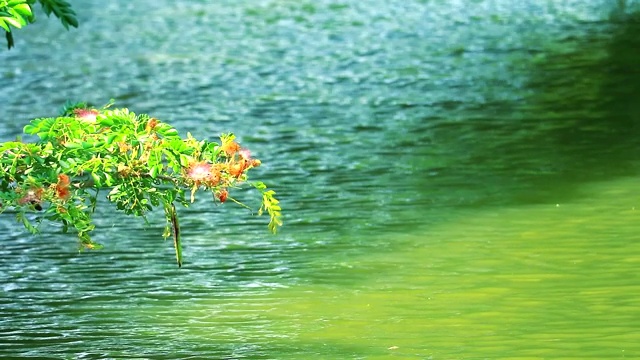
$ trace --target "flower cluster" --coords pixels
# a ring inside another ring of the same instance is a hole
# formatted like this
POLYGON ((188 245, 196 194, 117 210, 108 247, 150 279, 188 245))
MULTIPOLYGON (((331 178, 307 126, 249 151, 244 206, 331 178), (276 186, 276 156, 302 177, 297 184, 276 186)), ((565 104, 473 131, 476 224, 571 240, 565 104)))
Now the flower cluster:
POLYGON ((249 150, 241 147, 234 139, 232 135, 226 135, 221 137, 222 142, 216 153, 218 156, 211 161, 205 160, 191 160, 183 173, 184 182, 192 187, 192 203, 194 199, 194 193, 198 188, 203 187, 212 190, 219 201, 223 203, 227 200, 229 193, 227 189, 240 182, 246 179, 246 171, 261 164, 260 160, 251 158, 249 150))
POLYGON ((79 108, 73 110, 74 115, 80 120, 83 121, 94 123, 96 122, 96 119, 99 114, 98 110, 93 109, 89 109, 79 108))
POLYGON ((17 202, 19 205, 26 206, 24 205, 33 206, 37 210, 43 210, 41 205, 43 201, 44 189, 42 188, 29 188, 23 195, 23 191, 19 189, 15 191, 20 195, 22 195, 17 202))
POLYGON ((70 180, 68 176, 64 174, 59 174, 58 177, 58 181, 55 185, 55 193, 57 198, 63 201, 65 201, 69 199, 71 195, 69 188, 70 182, 70 180))
POLYGON ((186 169, 184 177, 186 181, 196 187, 204 186, 209 187, 216 187, 220 182, 222 173, 220 164, 211 164, 205 161, 195 161, 190 163, 186 169))

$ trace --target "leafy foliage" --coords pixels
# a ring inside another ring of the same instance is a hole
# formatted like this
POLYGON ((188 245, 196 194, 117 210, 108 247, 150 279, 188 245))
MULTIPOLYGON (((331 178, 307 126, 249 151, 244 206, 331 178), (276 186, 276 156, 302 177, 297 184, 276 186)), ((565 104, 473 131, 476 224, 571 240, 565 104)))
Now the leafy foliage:
POLYGON ((19 29, 26 25, 34 20, 33 14, 30 6, 27 0, 0 0, 0 27, 5 30, 8 47, 10 49, 14 44, 13 36, 11 30, 12 27, 19 29))
POLYGON ((64 0, 38 0, 40 3, 46 15, 50 16, 52 12, 57 18, 59 18, 63 26, 68 30, 70 26, 77 28, 78 26, 78 21, 75 13, 72 9, 70 4, 64 0))
POLYGON ((233 134, 222 134, 219 142, 195 139, 189 133, 185 139, 179 136, 177 130, 168 124, 145 114, 137 115, 125 108, 111 109, 110 104, 99 110, 81 104, 67 104, 61 117, 35 119, 23 129, 26 134, 38 136, 39 141, 35 143, 16 141, 0 144, 0 212, 15 208, 17 218, 29 231, 38 232, 37 224, 44 219, 61 223, 65 232, 71 228, 77 233, 82 247, 91 249, 99 247, 89 236, 95 227, 91 219, 101 190, 108 189, 107 199, 126 214, 143 217, 155 207, 160 206, 164 209, 166 220, 165 237, 173 236, 178 264, 182 263, 179 226, 175 203, 187 206, 194 201, 198 190, 212 192, 214 202, 224 203, 229 198, 229 191, 244 185, 252 186, 262 194, 262 204, 258 213, 267 212, 270 217, 269 228, 273 233, 281 224, 281 210, 273 190, 269 190, 263 182, 248 182, 247 171, 260 165, 260 160, 252 158, 248 150, 239 146, 233 134), (35 220, 30 220, 29 212, 37 214, 35 220))
MULTIPOLYGON (((35 22, 35 17, 32 10, 32 7, 36 0, 0 0, 0 28, 4 29, 7 41, 8 48, 10 49, 14 46, 14 42, 12 28, 20 29, 30 23, 35 22)), ((70 26, 78 28, 78 22, 76 14, 67 1, 63 0, 38 0, 47 16, 49 16, 53 13, 67 30, 70 26)))

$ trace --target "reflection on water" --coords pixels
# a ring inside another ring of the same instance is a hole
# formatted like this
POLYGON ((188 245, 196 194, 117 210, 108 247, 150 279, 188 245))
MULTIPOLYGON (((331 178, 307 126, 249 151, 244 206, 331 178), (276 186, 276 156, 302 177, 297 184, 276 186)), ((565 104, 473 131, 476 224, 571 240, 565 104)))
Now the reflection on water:
POLYGON ((632 275, 640 259, 636 231, 635 176, 638 172, 637 29, 631 1, 624 11, 607 1, 545 3, 534 1, 271 1, 178 2, 150 1, 76 4, 84 26, 68 34, 52 21, 42 21, 17 34, 17 49, 0 54, 3 85, 0 138, 15 138, 28 118, 52 114, 69 98, 102 103, 114 95, 118 104, 165 119, 201 138, 233 130, 265 165, 257 170, 280 194, 287 211, 282 234, 268 236, 265 219, 249 217, 246 210, 202 202, 182 211, 186 261, 184 269, 174 267, 172 244, 161 240, 162 214, 151 215, 150 225, 112 213, 108 207, 99 209, 96 239, 107 245, 103 251, 76 254, 74 241, 45 225, 43 237, 26 236, 6 213, 0 221, 1 244, 0 355, 72 358, 210 358, 297 359, 305 357, 386 359, 390 358, 633 357, 639 352, 634 305, 640 291, 632 275), (138 14, 147 10, 142 26, 138 14))

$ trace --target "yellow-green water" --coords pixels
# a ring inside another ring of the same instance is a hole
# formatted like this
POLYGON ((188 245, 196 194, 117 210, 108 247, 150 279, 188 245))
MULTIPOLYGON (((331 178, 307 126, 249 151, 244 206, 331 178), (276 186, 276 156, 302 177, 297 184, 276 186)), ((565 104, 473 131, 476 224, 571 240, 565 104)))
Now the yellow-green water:
MULTIPOLYGON (((346 257, 335 255, 306 264, 318 272, 316 279, 304 284, 294 284, 246 297, 237 298, 213 295, 188 304, 179 316, 162 319, 170 324, 184 323, 180 334, 191 341, 222 343, 235 340, 239 334, 250 343, 259 343, 278 352, 275 358, 298 359, 313 353, 319 358, 414 359, 471 359, 516 358, 520 359, 599 358, 635 358, 640 350, 637 267, 640 263, 640 237, 637 224, 640 214, 636 177, 581 186, 581 197, 566 203, 503 207, 478 211, 461 211, 443 223, 405 235, 393 235, 394 248, 346 257)), ((152 307, 148 311, 156 314, 159 310, 152 307)))

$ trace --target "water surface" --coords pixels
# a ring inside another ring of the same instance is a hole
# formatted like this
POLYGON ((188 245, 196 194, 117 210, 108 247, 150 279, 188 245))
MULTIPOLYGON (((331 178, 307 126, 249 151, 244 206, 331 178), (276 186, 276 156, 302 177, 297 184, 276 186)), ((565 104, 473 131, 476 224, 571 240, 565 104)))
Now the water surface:
POLYGON ((271 1, 200 1, 74 2, 81 21, 80 29, 68 32, 42 14, 36 24, 16 33, 17 48, 0 54, 3 85, 0 138, 13 140, 30 118, 55 114, 67 99, 103 104, 111 98, 137 112, 147 112, 201 138, 231 131, 264 162, 257 174, 277 190, 286 211, 284 228, 276 237, 266 233, 266 218, 253 217, 246 210, 202 201, 181 211, 186 261, 182 270, 174 265, 172 243, 162 241, 162 214, 152 214, 149 224, 114 213, 106 202, 98 209, 96 239, 106 245, 104 250, 77 254, 75 241, 45 223, 42 236, 29 236, 5 213, 0 221, 1 246, 0 353, 3 357, 101 358, 342 359, 585 358, 633 358, 639 355, 637 266, 640 260, 635 190, 639 164, 639 118, 638 26, 632 2, 624 9, 608 1, 522 2, 500 1, 271 1))

